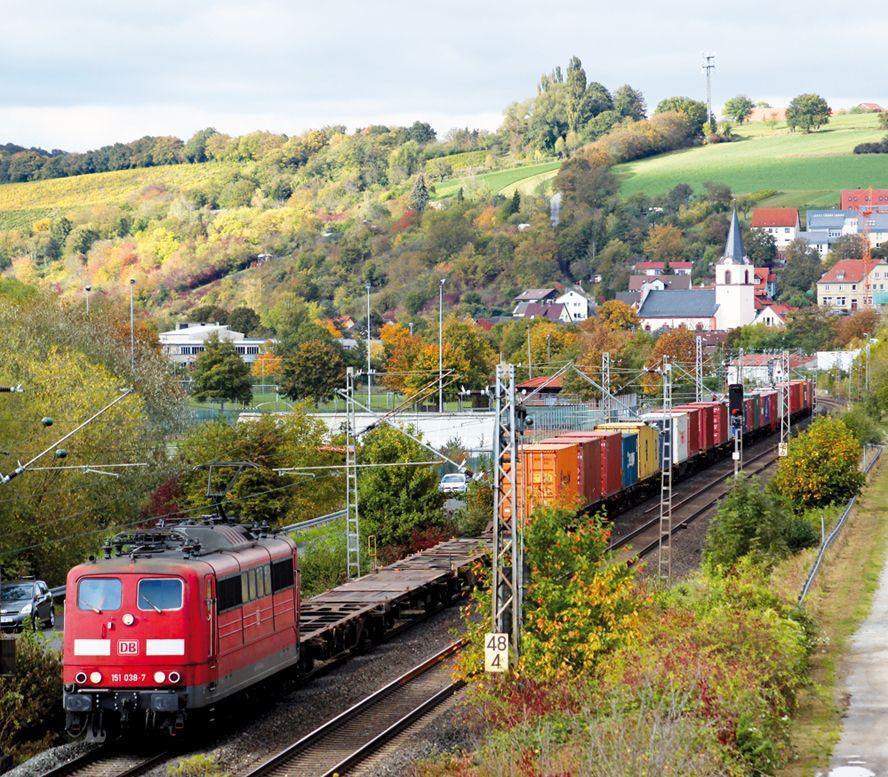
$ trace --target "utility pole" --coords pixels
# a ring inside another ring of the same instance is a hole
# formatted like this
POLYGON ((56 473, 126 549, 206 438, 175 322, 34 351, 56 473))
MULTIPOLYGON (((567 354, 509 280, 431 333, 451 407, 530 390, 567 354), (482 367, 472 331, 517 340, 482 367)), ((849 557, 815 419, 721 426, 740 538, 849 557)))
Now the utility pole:
POLYGON ((712 108, 711 73, 715 68, 715 53, 709 53, 701 52, 703 60, 702 65, 702 69, 705 74, 706 82, 706 97, 708 114, 707 121, 710 125, 710 127, 714 124, 715 120, 712 108))
POLYGON ((442 277, 439 282, 439 316, 438 351, 438 412, 442 414, 444 410, 443 393, 443 290, 446 279, 442 277))
POLYGON ((370 301, 371 283, 368 281, 365 286, 366 290, 366 313, 367 317, 366 338, 367 384, 367 406, 372 409, 372 377, 371 354, 371 318, 370 301))
POLYGON ((696 347, 695 358, 695 401, 699 403, 703 401, 703 393, 704 389, 703 380, 703 340, 701 335, 697 335, 695 342, 696 347))
POLYGON ((134 342, 134 286, 136 282, 134 278, 130 278, 130 293, 129 297, 130 309, 130 337, 131 359, 131 372, 135 374, 134 342))
POLYGON ((789 374, 789 350, 784 350, 781 355, 781 370, 783 381, 780 387, 780 394, 781 420, 780 441, 778 447, 778 455, 782 457, 786 456, 788 452, 788 446, 791 430, 791 414, 789 374))
POLYGON ((864 388, 865 394, 867 397, 869 393, 870 353, 870 337, 868 333, 865 333, 866 340, 865 351, 865 371, 864 388))
POLYGON ((350 580, 360 577, 360 531, 359 526, 357 448, 358 444, 356 422, 355 402, 354 367, 348 367, 346 373, 346 389, 345 393, 346 409, 346 523, 347 545, 347 576, 350 580))
POLYGON ((90 311, 90 293, 92 288, 91 285, 87 285, 84 287, 85 297, 85 306, 86 316, 89 317, 90 311))
POLYGON ((736 378, 736 382, 743 385, 743 378, 744 366, 745 352, 743 348, 739 348, 739 352, 737 374, 736 378))
POLYGON ((547 333, 546 337, 547 353, 547 363, 551 366, 551 333, 547 333))
POLYGON ((672 404, 672 367, 669 355, 663 357, 662 370, 662 400, 665 417, 663 425, 659 527, 658 564, 658 575, 667 579, 671 577, 672 502, 672 478, 673 462, 672 445, 673 427, 672 404))
POLYGON ((533 376, 532 371, 532 361, 531 338, 531 327, 529 324, 526 331, 527 338, 527 347, 528 369, 528 380, 532 379, 533 376))
POLYGON ((611 421, 611 403, 609 397, 611 390, 610 355, 609 352, 602 352, 601 371, 601 384, 604 389, 601 399, 601 408, 606 422, 611 421))
POLYGON ((523 561, 523 500, 520 495, 518 479, 518 427, 520 416, 517 406, 514 364, 498 364, 496 372, 495 397, 496 431, 494 436, 492 590, 492 629, 495 634, 508 635, 513 658, 519 655, 522 617, 523 561))

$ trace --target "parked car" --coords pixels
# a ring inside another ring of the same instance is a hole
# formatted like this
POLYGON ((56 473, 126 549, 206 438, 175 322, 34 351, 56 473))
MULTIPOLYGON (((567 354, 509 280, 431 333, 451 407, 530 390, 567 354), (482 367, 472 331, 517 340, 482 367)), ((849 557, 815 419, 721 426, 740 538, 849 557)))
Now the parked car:
POLYGON ((439 484, 438 490, 444 493, 458 493, 462 494, 466 493, 468 488, 469 476, 464 473, 453 473, 444 475, 439 484))
POLYGON ((40 626, 47 628, 53 627, 55 622, 53 595, 44 581, 30 580, 19 580, 12 582, 5 582, 0 585, 0 629, 5 631, 20 630, 24 627, 26 621, 30 618, 36 628, 40 626))

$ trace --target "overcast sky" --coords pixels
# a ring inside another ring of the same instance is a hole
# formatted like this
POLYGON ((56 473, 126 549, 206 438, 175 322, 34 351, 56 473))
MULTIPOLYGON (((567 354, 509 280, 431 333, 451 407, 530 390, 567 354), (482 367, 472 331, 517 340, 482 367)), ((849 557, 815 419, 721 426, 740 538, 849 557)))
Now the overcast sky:
POLYGON ((866 100, 888 103, 888 80, 884 60, 888 26, 888 4, 872 3, 855 13, 832 0, 775 0, 725 4, 688 0, 624 2, 491 0, 409 0, 237 0, 106 0, 0 0, 0 141, 78 151, 147 134, 174 134, 184 138, 206 125, 233 134, 259 129, 293 133, 325 124, 409 123, 418 118, 430 122, 440 131, 465 125, 496 129, 505 105, 533 94, 539 75, 577 53, 591 78, 614 88, 627 81, 644 92, 650 107, 667 95, 705 96, 699 53, 704 49, 717 53, 713 90, 716 105, 740 91, 778 105, 802 91, 818 91, 836 108, 866 100))

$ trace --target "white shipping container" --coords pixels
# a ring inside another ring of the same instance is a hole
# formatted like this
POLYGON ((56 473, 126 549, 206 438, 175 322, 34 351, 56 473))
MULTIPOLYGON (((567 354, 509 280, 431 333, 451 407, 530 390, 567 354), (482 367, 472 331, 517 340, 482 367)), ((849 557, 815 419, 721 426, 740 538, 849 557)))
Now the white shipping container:
MULTIPOLYGON (((687 413, 676 411, 671 414, 672 422, 671 446, 673 464, 680 464, 688 459, 688 446, 689 436, 688 431, 689 417, 687 413)), ((662 446, 663 432, 666 427, 668 414, 661 412, 645 413, 641 417, 644 421, 657 427, 661 431, 660 441, 662 446)), ((661 464, 663 455, 661 446, 658 457, 661 464)))

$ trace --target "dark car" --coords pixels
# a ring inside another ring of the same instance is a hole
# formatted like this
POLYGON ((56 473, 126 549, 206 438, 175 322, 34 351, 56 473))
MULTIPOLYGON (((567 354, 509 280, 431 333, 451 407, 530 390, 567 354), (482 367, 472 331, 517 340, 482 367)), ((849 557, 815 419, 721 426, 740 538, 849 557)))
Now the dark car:
POLYGON ((55 622, 53 596, 44 581, 20 580, 13 582, 5 582, 0 585, 0 630, 21 630, 29 619, 35 626, 53 627, 55 622))

